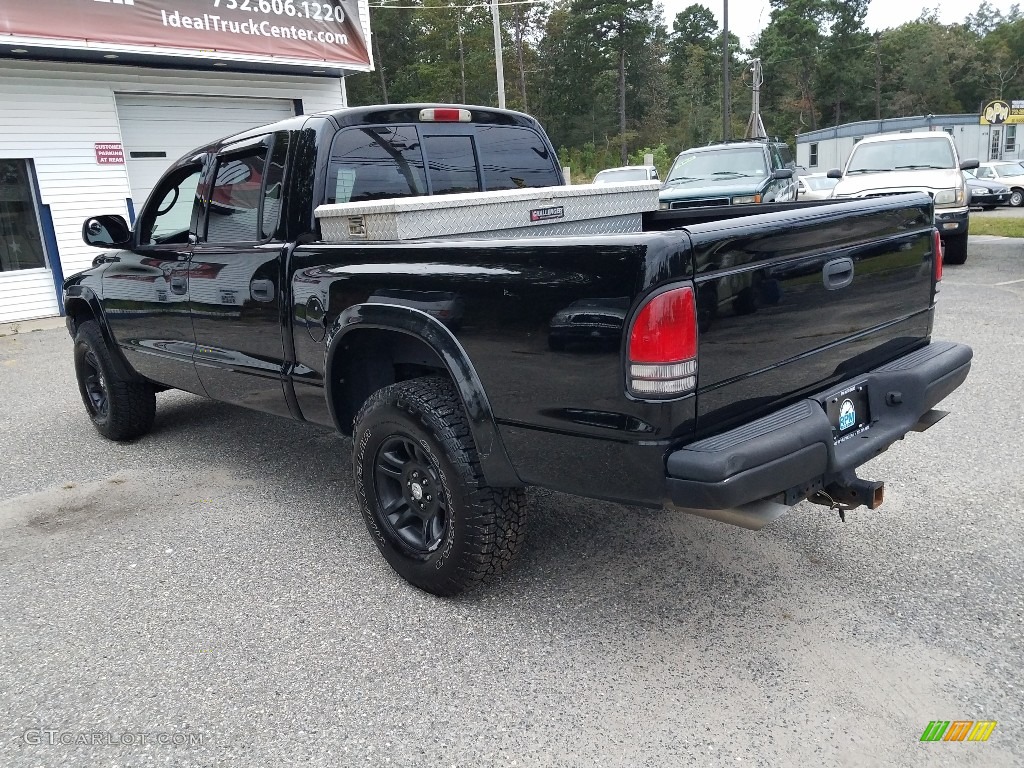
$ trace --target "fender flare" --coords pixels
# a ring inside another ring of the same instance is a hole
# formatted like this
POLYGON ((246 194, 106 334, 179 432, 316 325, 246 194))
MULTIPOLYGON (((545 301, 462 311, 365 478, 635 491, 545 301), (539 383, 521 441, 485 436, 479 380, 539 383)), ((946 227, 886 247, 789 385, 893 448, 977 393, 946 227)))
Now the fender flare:
POLYGON ((69 304, 73 305, 80 301, 85 303, 98 324, 104 340, 111 354, 111 358, 115 366, 119 369, 118 373, 127 380, 147 381, 135 371, 124 356, 109 327, 98 296, 91 287, 79 285, 65 285, 63 298, 66 312, 68 330, 74 341, 75 334, 72 318, 73 313, 66 310, 69 304))
POLYGON ((373 303, 353 305, 341 313, 328 329, 325 362, 325 391, 329 413, 337 426, 338 420, 334 405, 334 382, 331 373, 336 357, 347 334, 362 329, 371 329, 398 332, 412 337, 427 345, 444 364, 456 387, 468 418, 483 472, 488 484, 498 487, 520 487, 524 485, 517 475, 505 449, 485 389, 466 351, 449 329, 425 311, 405 306, 373 303))

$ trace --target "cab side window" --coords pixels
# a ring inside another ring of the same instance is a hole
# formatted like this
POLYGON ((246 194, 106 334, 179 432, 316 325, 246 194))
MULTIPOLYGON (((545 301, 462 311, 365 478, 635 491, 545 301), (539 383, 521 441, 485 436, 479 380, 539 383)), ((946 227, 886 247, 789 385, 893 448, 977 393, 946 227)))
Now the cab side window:
POLYGON ((209 243, 227 243, 256 242, 264 239, 261 212, 263 201, 264 183, 268 168, 269 147, 267 142, 261 142, 253 146, 218 155, 214 179, 209 196, 204 240, 209 243))
POLYGON ((197 202, 197 189, 203 170, 203 164, 197 163, 173 172, 161 181, 150 197, 148 204, 141 217, 139 225, 139 245, 144 246, 188 243, 194 209, 197 202))

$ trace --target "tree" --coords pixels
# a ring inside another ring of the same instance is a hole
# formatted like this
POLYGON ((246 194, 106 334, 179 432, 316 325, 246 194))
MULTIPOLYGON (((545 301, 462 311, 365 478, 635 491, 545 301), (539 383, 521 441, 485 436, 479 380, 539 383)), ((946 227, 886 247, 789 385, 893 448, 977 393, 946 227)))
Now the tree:
POLYGON ((606 67, 615 69, 619 142, 621 163, 625 164, 628 158, 626 73, 628 61, 642 59, 644 47, 653 42, 661 26, 661 9, 650 0, 572 0, 573 32, 585 38, 594 49, 600 52, 606 67))
MULTIPOLYGON (((673 22, 673 30, 668 42, 669 57, 668 68, 672 80, 671 123, 673 129, 669 131, 669 144, 678 150, 705 143, 719 135, 721 128, 720 106, 722 90, 720 58, 721 34, 713 13, 705 5, 693 4, 677 14, 673 22)), ((733 55, 734 62, 740 57, 733 55)))

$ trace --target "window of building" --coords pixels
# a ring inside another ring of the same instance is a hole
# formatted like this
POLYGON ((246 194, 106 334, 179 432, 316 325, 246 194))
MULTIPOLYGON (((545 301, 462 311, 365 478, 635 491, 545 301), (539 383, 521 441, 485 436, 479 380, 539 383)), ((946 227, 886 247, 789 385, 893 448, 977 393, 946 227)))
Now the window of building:
POLYGON ((0 271, 5 272, 18 270, 46 268, 46 262, 37 209, 35 203, 35 192, 28 160, 0 159, 0 271))
POLYGON ((809 146, 809 167, 817 167, 819 162, 818 151, 819 143, 811 143, 809 146))
POLYGON ((255 146, 221 155, 218 159, 214 183, 210 194, 205 241, 211 243, 255 242, 263 239, 260 215, 269 148, 267 143, 261 142, 255 146))
POLYGON ((1004 146, 1004 151, 1007 153, 1013 153, 1016 151, 1015 147, 1016 141, 1016 125, 1007 125, 1004 129, 1005 133, 1004 146))

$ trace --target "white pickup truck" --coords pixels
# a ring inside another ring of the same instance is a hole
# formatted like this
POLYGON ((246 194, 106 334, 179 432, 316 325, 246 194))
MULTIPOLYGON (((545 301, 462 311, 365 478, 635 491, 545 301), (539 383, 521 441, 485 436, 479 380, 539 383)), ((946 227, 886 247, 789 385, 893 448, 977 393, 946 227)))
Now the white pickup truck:
POLYGON ((866 137, 856 144, 844 170, 836 169, 828 171, 828 177, 840 180, 831 194, 834 199, 869 198, 919 192, 927 192, 934 201, 934 219, 944 247, 944 262, 961 265, 966 262, 969 213, 966 185, 961 171, 977 168, 980 164, 976 159, 960 161, 952 138, 945 131, 907 134, 888 134, 866 137))

